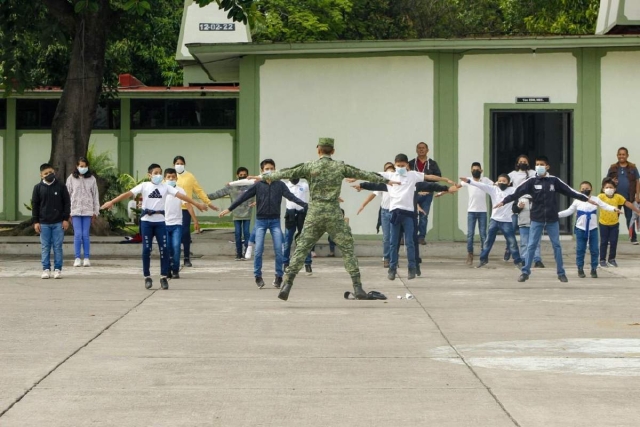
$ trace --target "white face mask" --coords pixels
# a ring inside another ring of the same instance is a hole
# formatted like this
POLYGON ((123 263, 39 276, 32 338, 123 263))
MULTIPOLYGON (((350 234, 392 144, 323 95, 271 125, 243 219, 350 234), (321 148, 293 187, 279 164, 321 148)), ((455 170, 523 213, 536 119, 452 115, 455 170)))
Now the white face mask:
POLYGON ((262 173, 263 176, 267 176, 273 173, 275 171, 271 170, 264 170, 262 173))
POLYGON ((604 192, 608 197, 612 197, 615 193, 615 189, 611 188, 606 188, 605 190, 604 188, 604 192))
POLYGON ((174 167, 177 173, 180 174, 184 172, 185 170, 185 165, 177 164, 175 164, 174 167))
POLYGON ((545 175, 547 171, 546 166, 540 166, 536 165, 535 170, 537 174, 537 175, 541 176, 545 175))

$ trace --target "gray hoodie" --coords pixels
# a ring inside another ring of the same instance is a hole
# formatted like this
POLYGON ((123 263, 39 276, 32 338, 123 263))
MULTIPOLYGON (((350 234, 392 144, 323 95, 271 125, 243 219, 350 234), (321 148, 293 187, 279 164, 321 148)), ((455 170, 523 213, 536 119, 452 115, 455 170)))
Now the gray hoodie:
MULTIPOLYGON (((223 188, 213 193, 208 194, 207 197, 211 200, 219 199, 226 196, 230 196, 231 203, 235 202, 240 196, 242 196, 251 185, 243 186, 230 186, 228 185, 223 188)), ((249 205, 253 202, 253 198, 239 205, 233 212, 233 220, 251 220, 252 209, 249 205)))

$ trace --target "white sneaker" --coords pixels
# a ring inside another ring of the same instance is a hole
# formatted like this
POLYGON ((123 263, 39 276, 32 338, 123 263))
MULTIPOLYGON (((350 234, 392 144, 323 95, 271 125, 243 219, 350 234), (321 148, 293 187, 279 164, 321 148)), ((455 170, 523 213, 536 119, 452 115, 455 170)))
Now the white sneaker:
POLYGON ((50 277, 50 270, 48 269, 42 271, 41 279, 49 279, 50 277))
POLYGON ((82 264, 82 260, 80 258, 76 258, 73 265, 75 267, 80 267, 82 264))
POLYGON ((90 267, 91 265, 90 260, 89 258, 85 258, 83 261, 83 267, 90 267))
POLYGON ((53 278, 56 279, 60 279, 62 278, 61 271, 57 269, 53 271, 55 272, 54 273, 53 278))
POLYGON ((246 250, 245 255, 245 259, 251 259, 253 250, 253 246, 249 245, 246 250))

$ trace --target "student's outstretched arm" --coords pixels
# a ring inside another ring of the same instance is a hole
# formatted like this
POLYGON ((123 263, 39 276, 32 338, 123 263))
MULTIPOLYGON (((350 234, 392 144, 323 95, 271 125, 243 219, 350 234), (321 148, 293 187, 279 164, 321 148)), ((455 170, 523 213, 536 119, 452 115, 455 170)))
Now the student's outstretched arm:
POLYGON ((622 212, 621 211, 621 210, 617 208, 606 203, 597 197, 591 197, 591 200, 595 201, 600 208, 604 210, 613 212, 614 211, 618 213, 622 212))
POLYGON ((478 182, 473 180, 466 177, 460 177, 461 181, 466 183, 467 184, 475 187, 483 191, 491 196, 495 196, 497 191, 497 188, 493 185, 489 185, 482 182, 478 182))
POLYGON ((371 193, 363 202, 359 209, 358 208, 357 215, 358 215, 376 196, 376 194, 375 193, 371 193))
POLYGON ((237 199, 226 209, 220 212, 220 218, 228 214, 241 204, 248 200, 252 198, 256 195, 256 191, 257 185, 255 184, 250 187, 237 199))
POLYGON ((359 184, 352 187, 359 191, 362 189, 370 191, 380 191, 387 192, 388 188, 386 184, 380 183, 363 182, 359 184))
POLYGON ((211 200, 220 199, 218 198, 224 197, 229 195, 231 187, 228 185, 212 193, 207 194, 207 197, 211 200))
POLYGON ((559 218, 564 218, 572 215, 576 213, 578 201, 574 201, 570 206, 570 207, 564 210, 559 212, 558 215, 559 218))
POLYGON ((590 201, 590 197, 583 194, 575 190, 560 179, 555 176, 555 191, 572 198, 588 202, 590 201))
POLYGON ((627 200, 624 205, 625 206, 635 212, 635 213, 640 215, 640 210, 633 204, 627 200))
POLYGON ((440 181, 449 183, 449 184, 453 185, 456 183, 454 182, 448 178, 439 176, 440 175, 430 175, 424 174, 424 181, 440 182, 440 181))
MULTIPOLYGON (((176 191, 175 197, 186 202, 191 204, 195 206, 201 211, 206 211, 208 207, 207 205, 208 204, 195 202, 192 198, 176 191)), ((217 208, 213 208, 211 209, 217 210, 217 208)))
POLYGON ((115 204, 123 200, 130 198, 134 196, 134 193, 130 191, 123 193, 111 200, 104 203, 101 207, 101 209, 105 209, 108 210, 112 208, 114 204, 115 204))
MULTIPOLYGON (((419 182, 415 184, 416 191, 421 192, 448 192, 452 188, 447 186, 438 184, 434 182, 419 182)), ((451 186, 455 188, 455 184, 451 186)))

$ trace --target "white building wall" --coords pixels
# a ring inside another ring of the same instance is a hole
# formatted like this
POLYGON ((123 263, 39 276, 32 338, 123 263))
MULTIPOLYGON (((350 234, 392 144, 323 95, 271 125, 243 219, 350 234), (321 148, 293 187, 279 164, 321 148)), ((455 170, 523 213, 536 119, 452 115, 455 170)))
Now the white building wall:
POLYGON ((640 68, 640 52, 609 52, 602 58, 601 83, 601 177, 606 176, 609 166, 617 161, 617 149, 624 145, 630 152, 629 160, 637 164, 640 163, 640 127, 638 123, 640 108, 637 103, 640 96, 640 80, 637 75, 640 68))
MULTIPOLYGON (((272 157, 280 168, 317 158, 315 146, 319 137, 333 137, 336 141, 336 158, 365 170, 381 171, 385 162, 390 161, 400 152, 406 153, 411 160, 415 155, 415 145, 422 140, 430 144, 432 156, 437 159, 437 153, 433 152, 433 62, 426 55, 370 58, 334 58, 267 60, 260 70, 260 159, 272 157)), ((357 193, 345 183, 342 190, 343 208, 355 234, 374 234, 379 202, 375 200, 356 218, 356 211, 369 192, 357 193)))
MULTIPOLYGON (((458 131, 459 146, 458 155, 458 169, 461 175, 469 175, 471 163, 475 161, 481 162, 486 175, 494 181, 499 173, 511 171, 489 171, 489 165, 484 165, 484 122, 485 118, 484 105, 490 103, 515 104, 516 96, 549 96, 552 103, 577 103, 577 60, 571 53, 533 54, 522 54, 466 55, 459 62, 459 77, 458 98, 459 102, 458 131)), ((467 215, 468 193, 462 189, 458 195, 458 224, 461 231, 467 232, 467 215)))
POLYGON ((107 153, 113 164, 117 166, 118 160, 118 137, 119 131, 93 131, 89 141, 89 146, 93 145, 96 154, 107 153))

